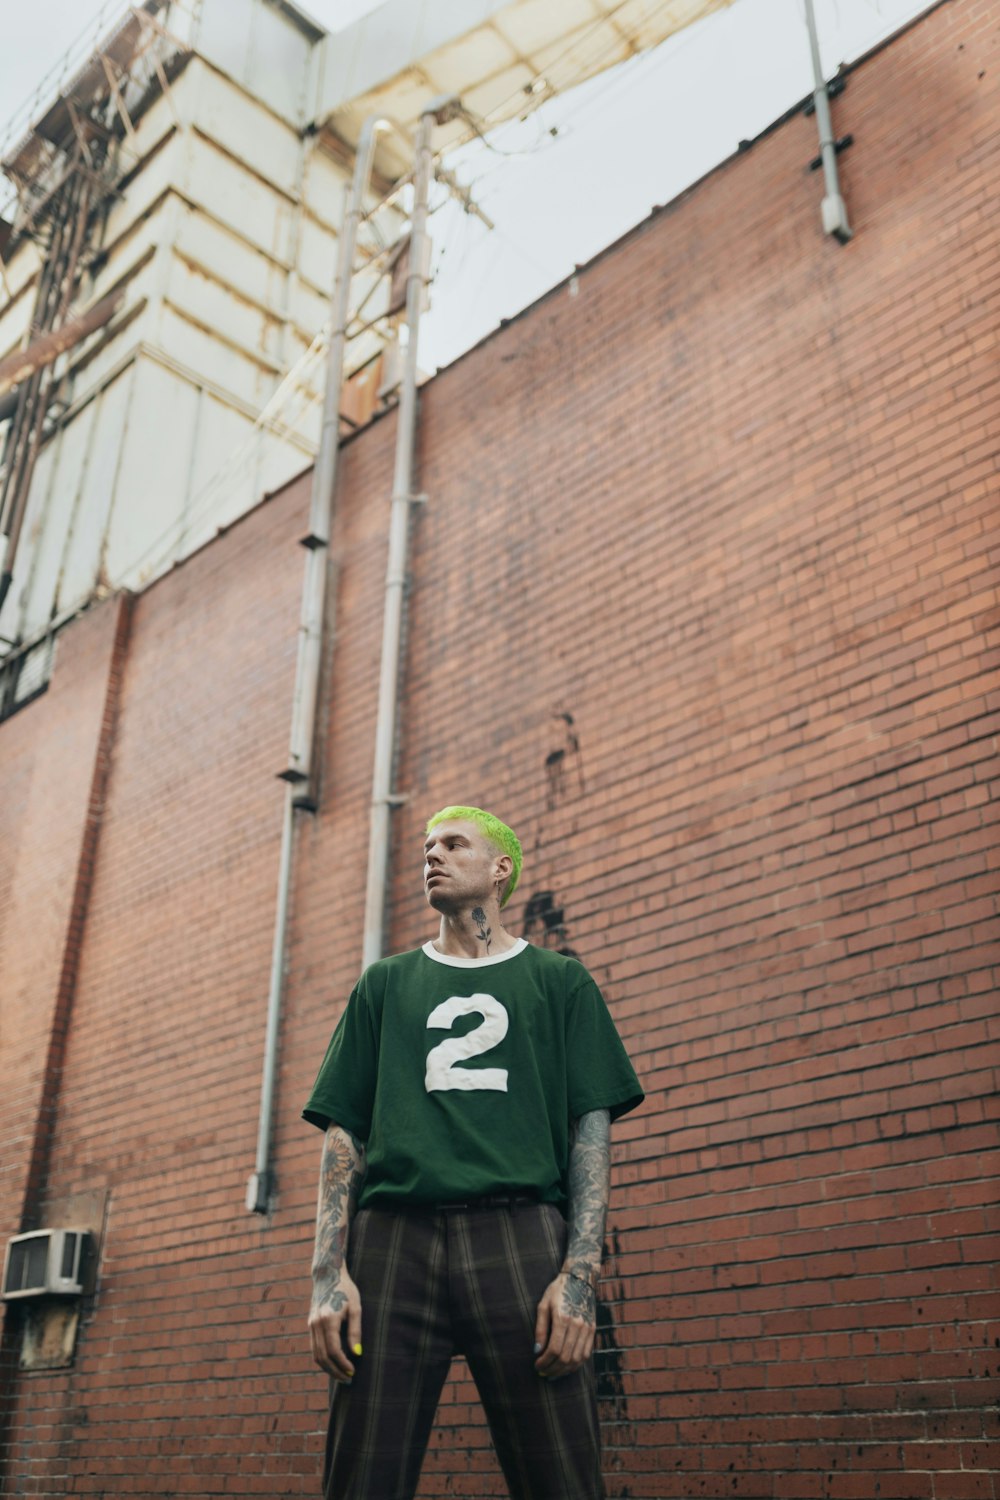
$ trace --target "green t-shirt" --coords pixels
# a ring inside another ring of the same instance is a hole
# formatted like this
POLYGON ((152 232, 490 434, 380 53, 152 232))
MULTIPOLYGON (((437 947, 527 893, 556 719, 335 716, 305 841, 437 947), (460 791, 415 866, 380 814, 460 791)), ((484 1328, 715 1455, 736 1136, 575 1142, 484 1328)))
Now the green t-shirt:
POLYGON ((640 1104, 644 1095, 596 983, 578 961, 519 941, 513 948, 485 960, 463 959, 440 954, 431 944, 375 963, 364 972, 335 1031, 303 1115, 324 1130, 332 1120, 367 1143, 367 1171, 358 1206, 446 1202, 503 1190, 534 1190, 542 1200, 564 1205, 571 1122, 587 1112, 607 1108, 613 1119, 640 1104))

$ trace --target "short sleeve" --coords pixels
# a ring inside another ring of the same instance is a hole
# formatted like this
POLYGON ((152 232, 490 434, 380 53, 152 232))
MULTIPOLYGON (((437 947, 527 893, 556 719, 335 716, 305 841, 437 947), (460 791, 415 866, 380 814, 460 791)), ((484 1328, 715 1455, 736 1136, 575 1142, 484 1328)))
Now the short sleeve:
POLYGON ((569 1107, 571 1119, 598 1109, 608 1109, 613 1120, 635 1108, 644 1100, 643 1091, 598 986, 584 970, 584 977, 570 995, 567 1007, 567 1028, 566 1045, 569 1107))
POLYGON ((376 1078, 377 1040, 370 1011, 365 980, 363 975, 351 995, 346 1008, 333 1034, 313 1088, 302 1114, 305 1120, 324 1130, 334 1121, 366 1142, 370 1135, 376 1078))

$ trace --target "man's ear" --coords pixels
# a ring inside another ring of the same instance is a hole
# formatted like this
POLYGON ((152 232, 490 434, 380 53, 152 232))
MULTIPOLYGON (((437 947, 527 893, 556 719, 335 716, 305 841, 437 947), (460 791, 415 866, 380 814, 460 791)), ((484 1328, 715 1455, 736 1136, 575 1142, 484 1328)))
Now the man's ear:
POLYGON ((501 890, 505 889, 510 879, 513 869, 513 861, 510 855, 500 853, 495 862, 495 880, 501 884, 501 890))

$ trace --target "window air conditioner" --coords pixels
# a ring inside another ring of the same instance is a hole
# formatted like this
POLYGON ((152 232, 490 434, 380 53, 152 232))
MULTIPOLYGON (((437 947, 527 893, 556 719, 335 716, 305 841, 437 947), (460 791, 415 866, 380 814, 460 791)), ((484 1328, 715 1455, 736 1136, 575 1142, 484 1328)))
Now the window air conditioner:
POLYGON ((44 1229, 15 1236, 9 1241, 5 1260, 2 1295, 3 1300, 34 1298, 55 1294, 77 1296, 90 1289, 87 1285, 89 1270, 92 1262, 90 1233, 84 1230, 64 1229, 44 1229))

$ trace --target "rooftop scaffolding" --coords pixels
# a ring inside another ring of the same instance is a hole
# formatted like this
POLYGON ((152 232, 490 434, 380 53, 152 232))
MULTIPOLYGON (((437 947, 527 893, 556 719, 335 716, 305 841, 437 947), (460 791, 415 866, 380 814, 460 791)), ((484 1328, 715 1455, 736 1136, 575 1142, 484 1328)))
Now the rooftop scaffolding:
MULTIPOLYGON (((94 246, 91 227, 129 167, 127 143, 135 134, 131 115, 153 88, 170 92, 166 68, 175 68, 188 49, 163 26, 159 14, 169 9, 168 0, 146 0, 142 6, 130 6, 81 66, 61 65, 62 82, 53 101, 23 135, 7 132, 11 144, 0 163, 16 194, 4 255, 9 258, 25 236, 36 240, 42 260, 41 275, 28 335, 28 350, 64 326, 94 246)), ((46 418, 59 388, 50 361, 33 370, 18 386, 17 404, 6 435, 0 489, 0 609, 10 586, 32 478, 46 418)))

